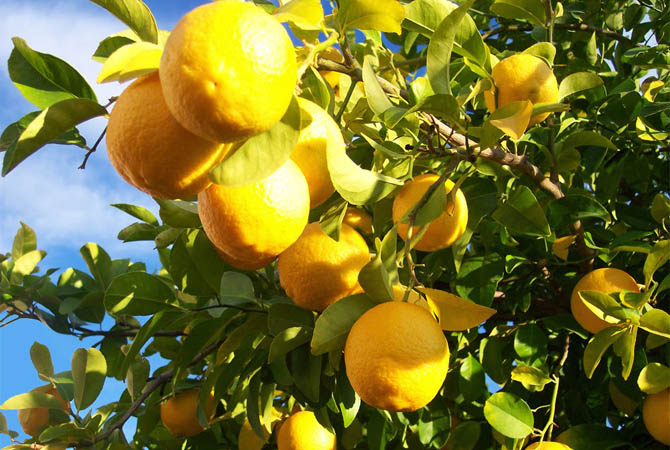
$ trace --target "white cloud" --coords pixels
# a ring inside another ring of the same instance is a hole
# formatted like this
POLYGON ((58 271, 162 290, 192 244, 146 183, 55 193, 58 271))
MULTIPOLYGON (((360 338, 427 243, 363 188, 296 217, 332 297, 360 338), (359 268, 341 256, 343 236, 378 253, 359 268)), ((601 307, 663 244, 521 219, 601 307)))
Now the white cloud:
MULTIPOLYGON (((155 257, 147 252, 147 246, 122 245, 116 238, 119 229, 133 221, 131 217, 109 206, 111 202, 140 204, 155 209, 155 205, 150 197, 126 185, 114 171, 107 159, 103 141, 98 152, 92 155, 85 171, 77 170, 85 152, 75 147, 48 146, 30 157, 4 178, 0 178, 0 252, 8 251, 20 219, 37 231, 39 247, 49 251, 50 246, 57 247, 77 258, 79 247, 89 241, 97 242, 109 251, 113 257, 132 256, 147 260, 155 257)), ((0 5, 0 61, 6 61, 13 47, 10 37, 19 36, 25 39, 31 47, 41 52, 54 54, 74 66, 92 85, 101 101, 122 91, 122 87, 115 83, 100 86, 94 82, 101 65, 91 59, 99 41, 125 28, 121 22, 92 3, 79 1, 32 2, 20 0, 1 0, 0 5)), ((9 80, 6 64, 0 66, 0 96, 3 100, 0 110, 0 129, 35 108, 21 97, 9 80)), ((91 146, 105 126, 105 119, 98 119, 79 127, 91 146)))

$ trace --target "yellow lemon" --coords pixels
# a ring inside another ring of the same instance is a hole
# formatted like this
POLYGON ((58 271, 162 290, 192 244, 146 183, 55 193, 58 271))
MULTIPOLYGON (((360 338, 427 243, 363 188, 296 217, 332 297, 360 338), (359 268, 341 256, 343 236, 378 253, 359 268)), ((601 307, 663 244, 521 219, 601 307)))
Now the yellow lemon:
POLYGON ((572 291, 570 303, 572 313, 574 317, 581 326, 588 331, 595 334, 603 329, 613 325, 597 317, 586 305, 579 296, 579 291, 584 290, 593 290, 602 292, 608 294, 624 290, 635 292, 639 292, 639 288, 635 280, 625 272, 621 270, 613 268, 601 268, 588 273, 580 279, 572 291))
POLYGON ((248 419, 245 419, 239 433, 238 438, 238 450, 261 450, 269 438, 269 433, 265 432, 266 437, 263 439, 260 438, 251 427, 248 419))
POLYGON ((449 350, 447 341, 438 323, 426 309, 414 304, 396 301, 379 304, 365 312, 354 324, 346 340, 344 355, 347 376, 353 388, 363 401, 373 407, 393 411, 414 411, 423 407, 433 399, 445 380, 449 365, 449 350))
MULTIPOLYGON (((456 191, 453 202, 450 193, 455 184, 448 179, 445 183, 445 189, 447 193, 447 206, 444 212, 429 224, 426 232, 415 246, 417 250, 430 252, 449 247, 464 233, 467 225, 468 211, 465 197, 460 189, 456 191)), ((411 211, 423 196, 426 191, 440 178, 433 174, 424 174, 416 177, 406 183, 394 199, 392 213, 394 223, 398 223, 407 212, 411 211)), ((408 223, 399 223, 398 228, 398 234, 406 241, 408 229, 408 223)), ((413 236, 419 232, 419 227, 414 227, 413 236)))
POLYGON ((312 120, 305 128, 301 129, 298 141, 291 154, 291 159, 299 166, 307 181, 310 197, 310 207, 313 208, 323 203, 334 193, 335 189, 331 181, 327 163, 327 146, 334 146, 338 151, 345 152, 345 147, 343 138, 339 128, 327 112, 313 102, 300 98, 298 102, 303 113, 312 120))
POLYGON ((284 115, 290 103, 297 80, 296 55, 289 36, 281 24, 254 4, 235 1, 206 3, 188 13, 178 22, 167 41, 160 64, 161 83, 168 106, 177 120, 185 127, 201 137, 217 142, 227 142, 244 139, 269 129, 284 115))
POLYGON ((526 447, 526 450, 572 450, 571 447, 561 443, 545 441, 541 443, 540 442, 536 442, 526 447))
POLYGON ((165 103, 161 90, 158 73, 137 80, 127 87, 117 100, 110 116, 106 135, 107 149, 110 161, 125 181, 137 188, 155 197, 166 199, 184 198, 198 193, 211 184, 208 175, 209 169, 223 158, 229 147, 225 145, 212 143, 197 136, 182 127, 171 115, 165 103))
POLYGON ((343 219, 343 223, 357 229, 364 234, 372 234, 372 217, 366 212, 360 209, 356 208, 348 207, 343 219))
MULTIPOLYGON (((197 413, 199 389, 195 388, 180 393, 161 403, 160 410, 160 416, 163 424, 174 436, 183 436, 188 437, 196 435, 204 430, 197 418, 197 413)), ((208 418, 212 416, 215 408, 212 396, 204 407, 208 418)))
POLYGON ((321 230, 319 223, 315 222, 308 225, 298 240, 278 257, 278 269, 280 282, 287 294, 297 305, 309 310, 322 311, 331 304, 342 298, 362 291, 358 281, 358 275, 363 266, 369 262, 369 249, 364 239, 351 227, 343 224, 338 241, 333 240, 321 230))
POLYGON ((308 221, 309 207, 309 196, 307 184, 303 175, 297 166, 290 159, 285 164, 267 178, 249 185, 232 188, 214 184, 198 195, 198 210, 205 232, 212 243, 229 263, 243 269, 257 268, 268 263, 298 239, 308 221))
POLYGON ((648 395, 644 402, 642 411, 644 424, 647 430, 652 437, 659 442, 665 445, 670 445, 670 387, 660 392, 648 395))
POLYGON ((280 427, 277 438, 277 446, 278 450, 336 450, 336 436, 321 425, 312 411, 300 411, 291 415, 280 427))
MULTIPOLYGON (((37 407, 37 408, 18 409, 18 420, 24 432, 29 435, 35 437, 37 436, 40 430, 50 424, 49 413, 49 408, 37 407)), ((48 385, 32 390, 38 392, 42 392, 57 398, 65 410, 69 412, 69 404, 61 397, 56 388, 51 385, 48 385)))
MULTIPOLYGON (((527 100, 534 104, 542 103, 558 103, 558 84, 552 70, 544 61, 537 57, 529 54, 516 54, 501 61, 493 67, 492 75, 495 86, 497 97, 490 91, 485 91, 485 101, 488 108, 491 112, 511 102, 527 100)), ((543 113, 531 117, 529 126, 543 121, 550 113, 543 113)))

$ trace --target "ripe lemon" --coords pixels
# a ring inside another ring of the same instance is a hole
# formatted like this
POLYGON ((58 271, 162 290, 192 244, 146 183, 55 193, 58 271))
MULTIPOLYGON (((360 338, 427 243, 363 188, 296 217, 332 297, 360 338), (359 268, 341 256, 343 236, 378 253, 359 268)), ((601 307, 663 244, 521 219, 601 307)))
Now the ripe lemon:
POLYGON ((366 212, 360 209, 356 208, 348 207, 343 219, 343 223, 357 229, 364 234, 372 234, 372 217, 366 212))
MULTIPOLYGON (((161 403, 160 410, 161 421, 166 428, 175 436, 183 436, 188 437, 196 435, 204 430, 197 418, 197 413, 199 389, 195 388, 182 392, 161 403)), ((206 414, 208 418, 212 416, 215 405, 211 396, 205 407, 206 414)))
POLYGON ((127 87, 117 100, 110 116, 106 135, 107 149, 111 163, 126 182, 154 197, 166 199, 184 198, 198 193, 211 184, 208 175, 209 169, 223 158, 229 147, 225 145, 212 143, 193 134, 179 125, 170 113, 163 98, 158 73, 137 80, 127 87))
POLYGON ((666 445, 670 445, 670 387, 660 392, 648 395, 644 402, 642 411, 644 424, 647 430, 652 437, 659 442, 666 445))
POLYGON ((290 103, 297 80, 296 55, 290 39, 282 25, 261 9, 250 3, 232 1, 207 3, 189 12, 178 22, 167 41, 160 65, 161 82, 168 106, 177 120, 195 134, 215 142, 227 142, 244 139, 269 129, 284 115, 290 103))
POLYGON ((336 450, 336 436, 321 425, 316 418, 313 412, 309 411, 300 411, 291 415, 280 427, 277 438, 277 446, 278 450, 336 450))
POLYGON ((301 130, 298 141, 291 154, 291 159, 299 166, 307 181, 310 197, 310 208, 314 208, 325 201, 334 193, 335 189, 331 181, 328 169, 326 153, 328 145, 336 147, 338 151, 345 152, 344 141, 340 129, 327 112, 313 102, 300 98, 299 104, 303 114, 311 118, 310 124, 301 130))
POLYGON ((347 376, 353 388, 363 401, 374 407, 391 411, 414 411, 423 407, 433 399, 445 380, 449 364, 449 350, 447 341, 439 325, 430 313, 418 305, 396 301, 392 301, 379 304, 365 312, 354 324, 347 338, 344 353, 347 376))
MULTIPOLYGON (((445 183, 445 189, 447 193, 447 206, 444 212, 429 224, 426 232, 415 246, 417 250, 430 252, 449 247, 464 233, 467 225, 468 211, 465 197, 460 189, 456 191, 454 202, 449 194, 455 184, 448 179, 445 183)), ((398 223, 407 212, 412 210, 432 184, 436 182, 439 177, 433 174, 422 174, 405 183, 393 201, 392 215, 394 223, 398 223)), ((408 223, 399 223, 398 228, 398 234, 406 241, 408 229, 408 223)), ((419 232, 419 227, 414 227, 413 236, 419 232)))
POLYGON ((638 403, 629 397, 619 389, 613 379, 610 379, 608 386, 608 391, 613 404, 620 411, 621 411, 628 416, 632 416, 635 412, 638 407, 638 403))
POLYGON ((278 257, 278 269, 280 282, 288 295, 297 305, 309 310, 322 311, 331 304, 342 298, 362 291, 358 281, 358 275, 363 266, 369 262, 369 249, 364 239, 351 227, 343 224, 338 241, 333 240, 321 230, 319 223, 315 222, 308 225, 298 240, 278 257))
POLYGON ((561 443, 544 441, 545 442, 536 442, 526 447, 526 450, 572 450, 571 447, 561 443))
POLYGON ((581 290, 593 290, 602 292, 608 294, 624 290, 639 292, 639 287, 633 278, 625 272, 621 270, 613 268, 601 268, 590 272, 580 279, 572 291, 570 303, 573 316, 582 327, 592 333, 595 334, 603 329, 613 325, 597 317, 586 305, 579 296, 578 292, 581 290))
POLYGON ((263 259, 250 259, 250 260, 235 258, 226 253, 222 250, 215 247, 215 249, 223 261, 236 268, 249 271, 254 271, 258 269, 266 266, 272 262, 277 256, 271 256, 267 258, 263 259))
MULTIPOLYGON (((491 112, 495 111, 497 107, 502 107, 510 102, 528 100, 534 105, 538 103, 558 103, 558 83, 551 69, 544 61, 537 57, 529 54, 516 54, 501 61, 493 67, 492 75, 497 93, 497 105, 495 95, 489 91, 484 92, 486 105, 491 112)), ((539 123, 547 117, 550 113, 543 113, 531 117, 529 126, 539 123)))
POLYGON ((269 433, 265 432, 266 436, 265 440, 261 439, 255 432, 251 427, 248 419, 245 419, 239 433, 238 438, 238 450, 261 450, 269 438, 269 433))
POLYGON ((198 195, 198 210, 205 232, 210 240, 229 259, 223 258, 233 265, 238 262, 240 268, 261 267, 270 261, 296 241, 307 223, 309 211, 309 196, 307 184, 303 175, 297 166, 290 159, 285 164, 267 178, 246 186, 232 188, 214 184, 198 195))
MULTIPOLYGON (((50 424, 49 412, 49 408, 37 407, 37 408, 18 409, 18 420, 24 432, 31 436, 36 437, 40 430, 50 424)), ((62 405, 65 410, 69 412, 69 404, 61 397, 56 388, 51 385, 49 385, 33 389, 33 391, 45 393, 56 397, 62 405)))

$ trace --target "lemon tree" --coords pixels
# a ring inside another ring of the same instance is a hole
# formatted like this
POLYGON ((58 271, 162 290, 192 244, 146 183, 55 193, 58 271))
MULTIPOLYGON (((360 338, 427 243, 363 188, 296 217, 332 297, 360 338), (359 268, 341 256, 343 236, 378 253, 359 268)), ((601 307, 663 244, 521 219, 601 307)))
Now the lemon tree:
POLYGON ((86 270, 44 267, 45 252, 29 224, 21 223, 11 247, 0 252, 0 327, 30 319, 82 343, 69 363, 52 359, 48 343, 34 342, 29 349, 35 372, 35 390, 0 400, 0 431, 12 440, 7 449, 370 449, 663 449, 668 444, 670 376, 670 185, 670 6, 665 0, 584 2, 547 0, 374 0, 203 1, 171 30, 162 30, 142 0, 91 0, 119 20, 119 33, 102 40, 93 57, 101 63, 97 83, 119 83, 117 97, 97 99, 94 85, 67 62, 15 36, 7 70, 12 82, 36 111, 5 125, 0 138, 2 173, 11 182, 13 169, 50 143, 82 148, 82 168, 105 147, 118 177, 155 199, 157 213, 131 203, 111 205, 129 214, 117 237, 125 242, 149 241, 155 245, 155 265, 111 257, 98 243, 80 243, 86 270), (109 122, 100 136, 82 136, 79 125, 102 116, 109 122), (112 378, 126 384, 116 401, 100 404, 112 378), (6 414, 17 414, 24 433, 8 428, 6 414))

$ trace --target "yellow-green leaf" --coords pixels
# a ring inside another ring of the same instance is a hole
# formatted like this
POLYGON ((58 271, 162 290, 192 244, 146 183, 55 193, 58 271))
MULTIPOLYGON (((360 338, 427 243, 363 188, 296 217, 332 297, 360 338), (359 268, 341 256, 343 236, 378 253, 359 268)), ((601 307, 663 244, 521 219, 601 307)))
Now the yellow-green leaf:
POLYGON ((528 126, 533 109, 532 103, 528 100, 509 103, 498 109, 490 116, 489 123, 502 131, 513 139, 518 140, 525 132, 528 126))
POLYGON ((405 16, 405 11, 401 3, 396 0, 341 0, 339 11, 337 15, 342 30, 355 28, 363 30, 374 30, 399 34, 401 33, 401 24, 405 16))
POLYGON ((440 324, 443 330, 452 331, 461 331, 469 329, 478 325, 490 318, 496 311, 496 310, 464 299, 453 294, 430 288, 418 288, 418 290, 426 295, 427 301, 431 308, 437 316, 440 324))
POLYGON ((292 0, 276 9, 272 14, 276 20, 283 22, 287 21, 295 24, 304 29, 312 29, 319 30, 324 17, 323 9, 320 0, 292 0))
POLYGON ((552 244, 552 250, 555 256, 556 256, 564 261, 567 261, 569 252, 569 247, 574 243, 576 239, 576 235, 569 235, 556 239, 552 244))
POLYGON ((97 79, 98 83, 112 82, 113 81, 123 82, 157 71, 159 66, 162 53, 162 48, 155 44, 144 42, 139 42, 122 46, 108 57, 97 79))

